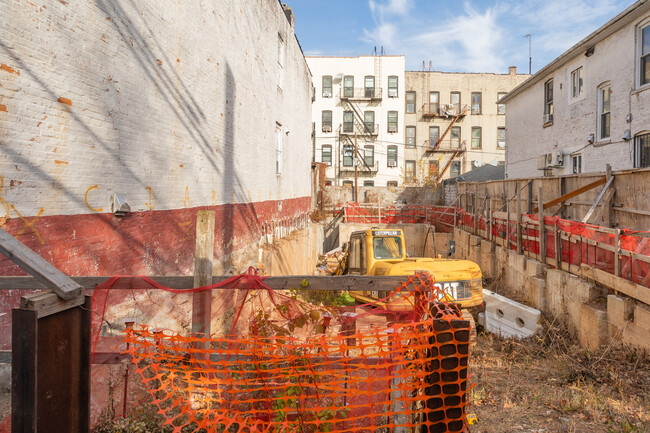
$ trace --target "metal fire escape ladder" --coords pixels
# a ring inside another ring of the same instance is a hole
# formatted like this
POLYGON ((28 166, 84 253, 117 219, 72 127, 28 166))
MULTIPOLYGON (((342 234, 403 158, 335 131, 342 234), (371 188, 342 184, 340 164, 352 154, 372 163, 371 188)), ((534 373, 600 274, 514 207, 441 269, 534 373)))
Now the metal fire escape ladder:
POLYGON ((455 160, 457 156, 461 154, 464 151, 459 150, 454 153, 454 154, 447 162, 442 171, 441 171, 436 179, 435 184, 439 183, 442 178, 450 166, 453 161, 455 160))
POLYGON ((451 129, 458 121, 463 115, 464 114, 459 113, 454 116, 451 122, 446 129, 442 135, 437 141, 433 149, 429 150, 431 151, 435 151, 443 140, 444 140, 451 129))

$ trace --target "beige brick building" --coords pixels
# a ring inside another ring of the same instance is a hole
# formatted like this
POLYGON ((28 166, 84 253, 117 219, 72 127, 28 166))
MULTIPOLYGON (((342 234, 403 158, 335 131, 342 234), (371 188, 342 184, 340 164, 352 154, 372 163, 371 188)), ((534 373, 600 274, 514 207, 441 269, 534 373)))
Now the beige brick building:
POLYGON ((527 79, 530 75, 516 74, 516 67, 511 67, 508 74, 427 72, 406 71, 406 82, 404 136, 405 183, 422 184, 457 176, 487 163, 497 164, 505 162, 505 106, 497 106, 497 100, 527 79))

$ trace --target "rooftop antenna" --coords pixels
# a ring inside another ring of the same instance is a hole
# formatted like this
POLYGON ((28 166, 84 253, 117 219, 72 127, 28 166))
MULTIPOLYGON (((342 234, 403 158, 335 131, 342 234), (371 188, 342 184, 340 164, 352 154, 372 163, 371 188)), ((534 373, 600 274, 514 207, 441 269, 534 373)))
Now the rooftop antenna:
POLYGON ((377 46, 374 46, 374 48, 373 55, 376 56, 377 54, 377 46))
POLYGON ((429 72, 432 72, 433 68, 432 61, 430 61, 429 64, 429 72))
POLYGON ((385 54, 384 47, 382 44, 381 49, 381 55, 384 56, 385 54))
POLYGON ((529 40, 529 75, 532 74, 532 38, 533 34, 529 34, 531 33, 525 35, 522 37, 527 37, 529 40))

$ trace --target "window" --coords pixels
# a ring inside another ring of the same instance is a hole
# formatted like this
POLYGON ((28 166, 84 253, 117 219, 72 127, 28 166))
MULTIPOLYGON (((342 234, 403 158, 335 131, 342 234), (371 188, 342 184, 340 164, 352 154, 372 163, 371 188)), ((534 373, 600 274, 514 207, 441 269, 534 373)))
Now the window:
POLYGON ((325 182, 325 186, 332 186, 333 184, 332 180, 326 180, 325 182))
POLYGON ((544 123, 553 122, 553 78, 545 83, 544 92, 545 96, 544 97, 545 104, 544 113, 544 123))
POLYGON ((472 131, 471 146, 472 149, 481 149, 482 145, 482 136, 481 138, 482 132, 481 127, 472 127, 472 131))
POLYGON ((429 114, 439 114, 439 103, 440 101, 439 92, 435 91, 431 91, 433 92, 429 92, 429 114))
POLYGON ((343 166, 346 167, 351 167, 353 166, 354 156, 354 147, 349 145, 345 145, 343 149, 343 166))
POLYGON ((343 186, 346 187, 353 187, 354 185, 353 181, 345 180, 347 181, 343 181, 343 186))
POLYGON ((460 144, 461 128, 457 126, 455 126, 451 128, 451 145, 453 149, 458 149, 460 148, 460 144))
POLYGON ((451 92, 450 97, 451 109, 456 113, 460 113, 460 110, 461 96, 460 92, 451 92))
POLYGON ((572 98, 576 98, 583 94, 583 68, 581 67, 571 72, 571 82, 572 87, 571 94, 572 98))
POLYGON ((439 173, 439 162, 436 160, 429 160, 429 175, 431 179, 433 179, 437 177, 439 173))
POLYGON ((322 162, 330 166, 332 165, 332 146, 330 145, 323 145, 322 150, 322 162))
POLYGON ((323 76, 322 79, 322 97, 325 98, 331 98, 332 96, 332 76, 323 76))
MULTIPOLYGON (((506 104, 497 104, 497 114, 500 115, 505 115, 506 113, 506 104)), ((503 97, 508 93, 504 92, 499 92, 497 96, 499 101, 503 97)))
POLYGON ((582 155, 575 155, 573 156, 572 157, 572 172, 573 174, 577 174, 582 172, 582 155))
POLYGON ((642 86, 650 83, 650 25, 647 25, 639 30, 638 42, 639 46, 638 50, 639 54, 639 85, 642 86))
POLYGON ((610 112, 611 84, 606 84, 599 87, 598 92, 598 111, 599 115, 598 120, 598 139, 600 140, 605 139, 610 137, 610 112))
POLYGON ((364 94, 365 98, 374 98, 375 96, 375 77, 373 76, 366 76, 364 80, 364 94))
POLYGON ((397 146, 391 145, 387 147, 387 166, 390 167, 397 167, 397 146))
POLYGON ((415 113, 416 96, 416 92, 412 91, 407 91, 406 94, 406 113, 415 113))
POLYGON ((387 181, 387 187, 398 187, 398 182, 396 181, 387 181))
POLYGON ((437 126, 430 126, 429 129, 429 147, 433 148, 434 147, 435 147, 438 142, 439 138, 439 127, 437 126))
POLYGON ((450 177, 453 178, 458 177, 460 174, 460 161, 453 161, 450 166, 450 177))
POLYGON ((415 147, 416 141, 415 143, 416 135, 416 127, 414 126, 406 126, 406 146, 409 147, 415 147))
POLYGON ((391 98, 397 98, 398 96, 398 77, 396 76, 389 76, 388 79, 388 97, 391 98))
POLYGON ((405 162, 405 180, 411 182, 415 180, 416 162, 413 160, 408 160, 406 161, 405 162))
POLYGON ((502 127, 499 127, 497 131, 497 149, 505 149, 506 129, 502 127))
POLYGON ((322 131, 325 132, 331 132, 332 130, 332 111, 330 110, 326 110, 322 111, 322 131))
POLYGON ((348 98, 354 96, 354 77, 352 76, 345 76, 344 79, 344 83, 343 96, 348 98))
POLYGON ((639 135, 635 137, 634 154, 634 168, 643 168, 650 167, 650 133, 644 133, 646 134, 639 135))
POLYGON ((389 111, 388 114, 388 132, 392 132, 393 133, 398 131, 398 112, 396 111, 389 111))
POLYGON ((375 112, 373 111, 365 111, 364 114, 364 127, 366 132, 369 133, 375 133, 375 112))
POLYGON ((374 146, 370 145, 366 145, 365 147, 364 145, 364 162, 366 167, 364 168, 373 168, 374 166, 374 146))
POLYGON ((282 128, 280 124, 276 123, 275 131, 276 151, 276 174, 278 175, 282 174, 282 161, 283 163, 282 149, 283 145, 282 140, 282 128))
POLYGON ((354 116, 352 111, 344 111, 343 116, 343 132, 348 133, 350 133, 354 131, 354 116))
POLYGON ((471 106, 472 114, 476 115, 481 114, 482 108, 482 97, 480 92, 474 92, 471 94, 472 104, 472 108, 471 106))
POLYGON ((369 181, 367 180, 363 182, 363 186, 366 187, 374 187, 374 181, 369 181))

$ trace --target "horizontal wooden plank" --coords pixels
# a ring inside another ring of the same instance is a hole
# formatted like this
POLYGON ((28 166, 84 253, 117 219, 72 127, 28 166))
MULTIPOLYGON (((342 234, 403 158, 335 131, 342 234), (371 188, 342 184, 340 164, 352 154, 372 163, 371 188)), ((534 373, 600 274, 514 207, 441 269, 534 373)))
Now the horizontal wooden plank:
POLYGON ((95 352, 92 359, 92 364, 120 364, 124 360, 130 360, 131 358, 130 354, 115 352, 95 352))
POLYGON ((51 291, 45 291, 26 295, 21 298, 20 303, 21 308, 36 311, 38 319, 51 315, 82 305, 85 301, 85 296, 81 295, 75 298, 68 300, 60 299, 57 294, 51 291))
MULTIPOLYGON (((274 290, 280 290, 301 287, 304 280, 308 283, 307 290, 389 290, 399 285, 405 280, 405 276, 366 276, 356 275, 334 276, 323 276, 304 275, 300 276, 273 276, 263 279, 264 284, 274 290)), ((0 290, 14 289, 18 290, 45 289, 45 286, 33 277, 5 277, 0 277, 0 290)), ((178 276, 172 277, 154 276, 149 278, 166 287, 177 289, 188 289, 193 288, 193 276, 178 276)), ((153 287, 141 278, 133 277, 124 277, 117 280, 112 287, 113 290, 136 289, 149 289, 153 287)), ((110 277, 72 277, 75 282, 85 289, 92 289, 106 280, 110 277)), ((213 284, 222 282, 232 277, 213 276, 213 284)))
POLYGON ((650 288, 637 284, 595 268, 583 264, 581 267, 581 273, 583 277, 590 279, 613 289, 635 299, 648 305, 650 305, 650 288))
POLYGON ((4 230, 0 228, 0 253, 4 255, 10 260, 15 263, 40 282, 44 287, 53 291, 60 297, 67 300, 73 299, 81 295, 83 290, 79 284, 72 280, 66 275, 4 230))

